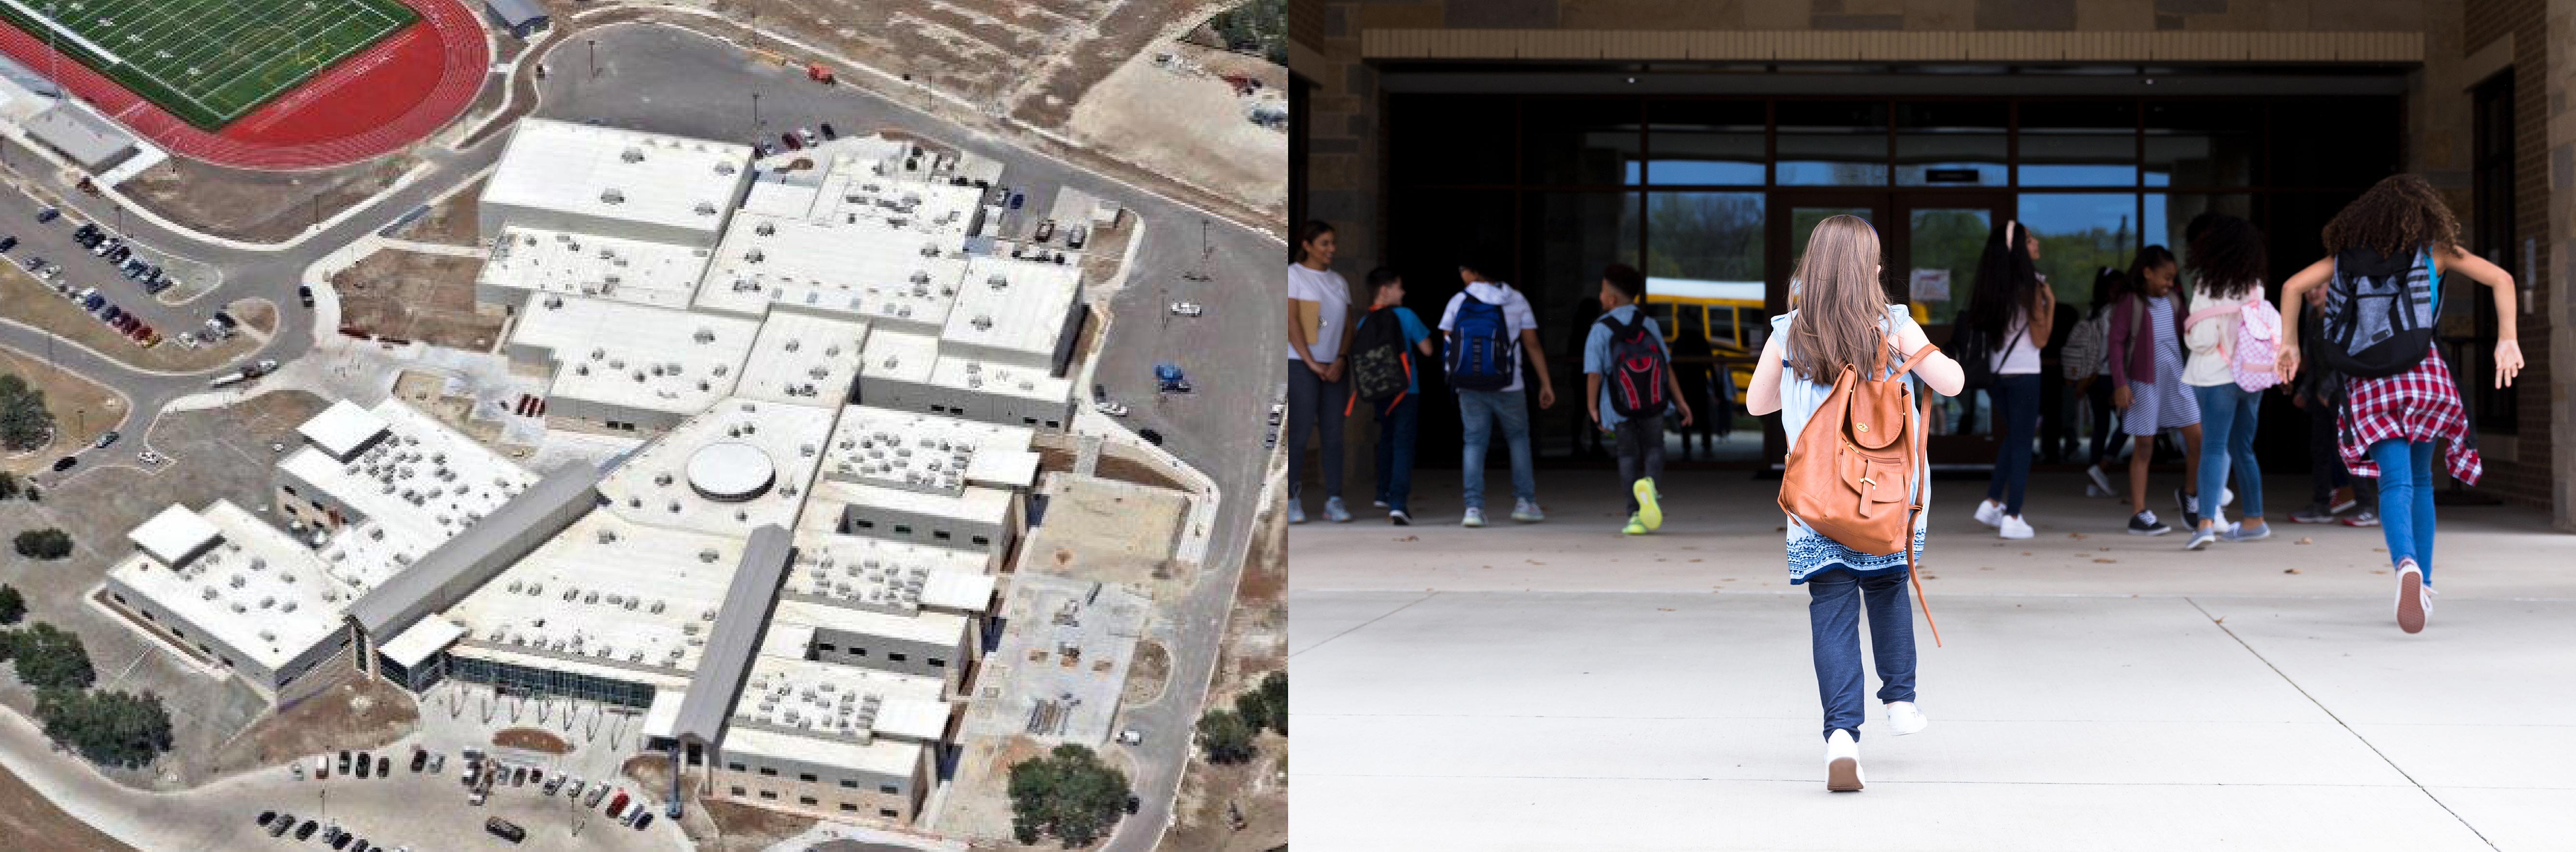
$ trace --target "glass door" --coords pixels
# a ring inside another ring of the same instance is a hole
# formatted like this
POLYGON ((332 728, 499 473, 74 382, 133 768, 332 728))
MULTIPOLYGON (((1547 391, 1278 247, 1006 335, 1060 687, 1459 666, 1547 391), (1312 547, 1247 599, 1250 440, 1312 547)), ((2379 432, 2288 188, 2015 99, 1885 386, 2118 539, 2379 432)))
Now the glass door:
MULTIPOLYGON (((1756 327, 1767 337, 1770 317, 1795 308, 1795 294, 1792 279, 1816 224, 1837 215, 1852 215, 1870 222, 1881 234, 1883 253, 1889 243, 1890 197, 1885 191, 1867 192, 1819 190, 1815 191, 1773 193, 1770 208, 1769 254, 1779 260, 1769 265, 1766 278, 1766 311, 1756 327)), ((1763 455, 1774 467, 1785 462, 1786 441, 1776 416, 1765 418, 1763 455)), ((1752 349, 1757 359, 1761 348, 1757 342, 1752 349)))
MULTIPOLYGON (((1972 294, 1979 261, 1992 227, 2009 218, 2009 197, 1997 194, 1908 194, 1898 196, 1886 248, 1890 282, 1935 345, 1946 345, 1972 294)), ((1973 392, 1957 397, 1935 397, 1927 449, 1932 463, 1955 465, 1992 464, 1997 449, 1990 435, 1991 406, 1985 405, 1982 393, 1973 392)))

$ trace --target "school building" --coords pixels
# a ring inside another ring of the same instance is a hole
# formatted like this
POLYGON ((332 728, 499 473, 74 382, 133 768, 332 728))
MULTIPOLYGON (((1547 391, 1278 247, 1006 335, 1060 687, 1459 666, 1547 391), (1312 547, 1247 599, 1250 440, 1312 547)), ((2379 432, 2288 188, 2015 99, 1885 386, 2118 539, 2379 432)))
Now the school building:
MULTIPOLYGON (((1863 215, 1882 234, 1890 292, 1914 304, 1940 342, 1966 298, 1987 229, 2014 218, 2041 237, 2040 269, 2066 303, 2085 305, 2099 266, 2126 266, 2140 245, 2181 246, 2184 223, 2206 210, 2245 216, 2268 234, 2274 282, 2322 256, 2319 229, 2363 189, 2391 172, 2419 172, 2444 191, 2462 222, 2465 245, 2517 276, 2519 341, 2528 363, 2515 388, 2492 390, 2493 308, 2484 289, 2462 280, 2448 291, 2441 344, 2461 382, 2489 473, 2468 495, 2545 507, 2561 528, 2576 529, 2576 341, 2568 265, 2576 196, 2576 123, 2549 120, 2576 80, 2576 37, 2547 19, 2576 12, 2576 0, 1779 0, 1757 3, 1680 3, 1645 0, 1301 0, 1290 5, 1292 219, 1321 218, 1338 226, 1340 272, 1355 285, 1380 263, 1405 273, 1410 306, 1430 320, 1460 287, 1455 267, 1466 256, 1494 257, 1534 304, 1560 401, 1532 418, 1542 466, 1607 466, 1584 422, 1580 352, 1603 265, 1628 262, 1650 275, 1649 311, 1663 322, 1686 375, 1704 368, 1721 396, 1747 376, 1810 227, 1826 215, 1863 215)), ((1961 468, 1990 465, 1995 446, 1973 399, 1950 405, 1961 427, 1933 440, 1934 462, 1961 468)), ((2260 451, 2268 473, 2294 475, 2306 469, 2304 413, 2268 404, 2260 451)), ((1778 462, 1778 429, 1739 415, 1713 466, 1756 468, 1778 462)), ((1458 465, 1459 422, 1436 390, 1423 418, 1418 457, 1426 468, 1458 465)), ((1374 438, 1364 415, 1350 425, 1355 448, 1374 438)), ((1365 482, 1368 452, 1352 451, 1348 463, 1365 482)))

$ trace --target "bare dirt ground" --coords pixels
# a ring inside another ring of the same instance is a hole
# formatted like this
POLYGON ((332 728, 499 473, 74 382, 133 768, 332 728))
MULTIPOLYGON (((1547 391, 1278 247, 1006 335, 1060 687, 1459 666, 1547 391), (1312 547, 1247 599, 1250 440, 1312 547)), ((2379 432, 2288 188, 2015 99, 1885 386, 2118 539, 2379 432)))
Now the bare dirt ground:
POLYGON ((1100 19, 1078 43, 1064 44, 1029 74, 1013 113, 1021 119, 1037 126, 1062 127, 1070 118, 1074 105, 1084 100, 1102 81, 1133 57, 1147 53, 1152 46, 1195 28, 1220 11, 1236 4, 1240 0, 1124 0, 1113 13, 1100 19))
POLYGON ((1187 495, 1168 489, 1145 487, 1110 480, 1061 477, 1050 499, 1049 522, 1028 539, 1029 563, 1021 568, 1085 580, 1132 584, 1158 600, 1171 600, 1185 594, 1196 573, 1175 566, 1172 550, 1189 507, 1187 495))
MULTIPOLYGON (((806 0, 714 0, 712 7, 730 19, 794 36, 887 71, 982 104, 1009 96, 1039 72, 1046 59, 1065 47, 1098 39, 1116 23, 1141 18, 1149 31, 1172 19, 1176 0, 806 0)), ((1125 49, 1130 55, 1142 44, 1125 49)))
POLYGON ((279 713, 265 716, 213 755, 213 764, 231 771, 278 764, 303 756, 344 750, 377 750, 407 735, 418 723, 418 704, 412 696, 391 683, 358 677, 343 677, 343 681, 279 713))
POLYGON ((719 839, 711 841, 701 839, 699 849, 703 852, 759 852, 809 830, 818 821, 772 810, 717 800, 700 798, 697 808, 711 818, 720 830, 719 839))
POLYGON ((478 202, 486 181, 477 180, 429 208, 428 212, 398 232, 399 238, 429 243, 472 247, 480 242, 477 218, 479 209, 478 202))
POLYGON ((5 838, 7 848, 16 852, 135 852, 133 848, 121 843, 64 812, 28 786, 5 766, 0 766, 0 838, 5 838))
POLYGON ((342 329, 377 336, 477 351, 489 350, 503 323, 502 316, 476 311, 472 285, 481 267, 480 259, 394 250, 383 250, 364 259, 330 279, 342 303, 342 329))
POLYGON ((215 368, 258 348, 260 335, 238 335, 216 346, 191 348, 176 344, 175 336, 188 329, 170 328, 160 329, 166 340, 148 350, 102 323, 13 264, 0 264, 0 313, 37 328, 46 330, 131 366, 146 370, 192 372, 215 368))
POLYGON ((562 755, 570 752, 571 748, 562 738, 546 731, 527 728, 509 728, 495 733, 493 740, 495 747, 512 748, 553 755, 562 755))
POLYGON ((54 459, 71 450, 87 446, 114 424, 125 403, 109 388, 65 370, 49 367, 42 361, 42 352, 29 355, 0 347, 0 374, 18 375, 44 394, 47 409, 53 413, 57 425, 54 440, 44 447, 0 457, 0 470, 21 474, 45 469, 54 459))
POLYGON ((1105 450, 1100 459, 1096 472, 1099 477, 1142 485, 1184 491, 1184 486, 1172 477, 1159 465, 1134 460, 1105 450))
POLYGON ((1170 174, 1284 217, 1287 135, 1245 119, 1245 103, 1214 68, 1189 72, 1156 66, 1152 54, 1168 51, 1241 66, 1233 54, 1176 43, 1166 43, 1132 56, 1085 95, 1065 123, 1072 137, 1138 165, 1170 174))
POLYGON ((1138 642, 1121 696, 1121 705, 1135 705, 1149 703, 1160 696, 1167 686, 1171 659, 1169 653, 1161 644, 1150 640, 1138 642))
POLYGON ((1008 790, 1010 766, 1045 755, 1049 747, 1035 740, 1016 736, 1007 738, 979 738, 966 744, 959 758, 959 767, 939 822, 945 834, 979 838, 979 849, 1008 843, 1011 835, 1011 808, 1008 790))
POLYGON ((275 303, 260 297, 234 301, 225 310, 238 321, 251 328, 261 335, 273 335, 277 327, 279 312, 275 303))
POLYGON ((419 161, 411 154, 396 154, 372 161, 331 169, 300 172, 265 172, 229 169, 176 156, 136 176, 120 188, 126 195, 163 216, 191 229, 234 239, 255 242, 282 242, 299 234, 315 221, 325 220, 384 190, 419 161))
MULTIPOLYGON (((1287 843, 1286 737, 1265 731, 1258 741, 1260 756, 1244 765, 1216 766, 1194 756, 1183 778, 1174 827, 1165 835, 1161 848, 1169 850, 1268 850, 1287 843), (1230 808, 1240 813, 1246 826, 1234 829, 1230 808)), ((1286 608, 1284 601, 1286 565, 1284 518, 1275 511, 1262 516, 1270 520, 1256 533, 1220 651, 1218 670, 1210 691, 1209 707, 1231 707, 1234 696, 1257 685, 1264 676, 1285 667, 1286 608)))

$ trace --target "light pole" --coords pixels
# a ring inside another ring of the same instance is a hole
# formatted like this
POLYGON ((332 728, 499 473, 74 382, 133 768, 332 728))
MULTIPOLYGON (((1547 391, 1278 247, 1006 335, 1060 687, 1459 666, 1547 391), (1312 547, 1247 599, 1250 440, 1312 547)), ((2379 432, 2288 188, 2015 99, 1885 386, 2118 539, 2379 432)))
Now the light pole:
POLYGON ((750 93, 751 114, 754 127, 755 143, 760 138, 762 127, 758 112, 759 94, 757 91, 750 93))
POLYGON ((588 60, 590 76, 595 78, 600 74, 596 61, 596 38, 586 40, 588 51, 588 60))

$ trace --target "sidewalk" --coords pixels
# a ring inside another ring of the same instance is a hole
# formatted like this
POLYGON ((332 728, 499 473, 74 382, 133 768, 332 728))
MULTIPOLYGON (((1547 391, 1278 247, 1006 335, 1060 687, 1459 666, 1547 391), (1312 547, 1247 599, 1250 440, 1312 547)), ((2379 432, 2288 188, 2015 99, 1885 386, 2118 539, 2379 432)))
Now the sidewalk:
MULTIPOLYGON (((1826 794, 1802 589, 1787 585, 1772 483, 1737 473, 1680 474, 1668 482, 1665 534, 1622 538, 1618 486, 1607 473, 1556 473, 1541 479, 1548 523, 1458 529, 1453 475, 1436 472, 1416 491, 1422 526, 1308 524, 1292 532, 1291 659, 1299 678, 1296 837, 1332 849, 2181 849, 2576 849, 2576 785, 2554 770, 2576 760, 2576 684, 2546 674, 2576 668, 2576 537, 2548 532, 2538 512, 2511 507, 2445 508, 2436 574, 2444 594, 2424 634, 2397 631, 2378 530, 2280 524, 2273 540, 2182 552, 2182 536, 2128 537, 2117 500, 2085 498, 2073 475, 2044 476, 2027 501, 2038 538, 2004 543, 1968 518, 1983 482, 1938 480, 1926 584, 1946 648, 1918 625, 1920 703, 1934 724, 1916 737, 1888 737, 1875 707, 1862 735, 1866 793, 1826 794)), ((2276 516, 2305 502, 2303 477, 2269 482, 2276 516)))

